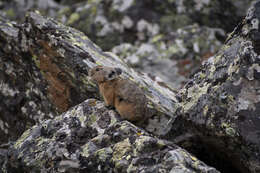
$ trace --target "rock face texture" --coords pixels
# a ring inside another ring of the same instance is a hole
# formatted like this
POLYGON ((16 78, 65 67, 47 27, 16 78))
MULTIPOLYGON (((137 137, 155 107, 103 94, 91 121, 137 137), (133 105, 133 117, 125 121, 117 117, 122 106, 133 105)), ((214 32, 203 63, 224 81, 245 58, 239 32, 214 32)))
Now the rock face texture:
POLYGON ((72 108, 54 119, 45 121, 41 125, 35 126, 24 133, 18 141, 14 144, 10 154, 12 157, 4 166, 1 170, 11 170, 14 172, 20 171, 27 172, 102 172, 168 172, 187 172, 220 173, 216 169, 208 166, 186 151, 168 141, 162 140, 152 136, 143 130, 126 121, 118 120, 118 114, 112 110, 105 108, 104 103, 94 99, 90 99, 72 108))
POLYGON ((234 165, 244 172, 260 172, 260 159, 259 155, 260 149, 260 140, 259 136, 260 132, 260 95, 259 91, 260 85, 259 76, 260 72, 259 39, 260 2, 258 1, 248 10, 248 14, 245 18, 230 35, 222 49, 211 59, 206 62, 201 69, 179 94, 181 98, 182 115, 185 120, 196 126, 195 129, 199 131, 199 135, 202 136, 201 140, 207 144, 218 148, 220 153, 231 159, 234 165))
POLYGON ((57 110, 50 102, 47 96, 47 82, 42 79, 42 74, 37 68, 28 52, 23 52, 25 43, 21 43, 22 37, 20 34, 20 30, 16 24, 12 22, 1 20, 0 42, 1 48, 0 52, 1 56, 0 61, 0 107, 0 140, 2 144, 9 140, 13 140, 18 138, 26 128, 28 128, 43 119, 53 117, 58 114, 57 110))
POLYGON ((200 69, 180 91, 175 91, 165 83, 147 74, 139 73, 128 67, 124 61, 112 53, 104 52, 85 35, 78 30, 65 26, 53 19, 44 17, 37 12, 28 12, 25 21, 19 24, 0 17, 0 142, 0 166, 2 172, 171 172, 227 172, 256 173, 260 172, 260 108, 260 76, 259 39, 260 1, 256 1, 248 11, 247 15, 227 38, 225 43, 217 54, 205 61, 200 69), (143 91, 149 101, 148 106, 154 112, 146 125, 141 128, 125 120, 121 120, 115 111, 105 107, 98 93, 97 86, 91 82, 87 76, 89 69, 96 65, 119 67, 123 70, 123 77, 136 83, 143 91))

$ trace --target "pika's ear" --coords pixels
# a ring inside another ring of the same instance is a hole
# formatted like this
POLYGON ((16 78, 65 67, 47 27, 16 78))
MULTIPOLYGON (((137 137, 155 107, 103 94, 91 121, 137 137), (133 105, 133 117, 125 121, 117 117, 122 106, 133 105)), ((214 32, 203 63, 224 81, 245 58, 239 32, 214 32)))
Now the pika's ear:
POLYGON ((119 68, 115 68, 116 71, 119 76, 122 72, 123 71, 119 68))

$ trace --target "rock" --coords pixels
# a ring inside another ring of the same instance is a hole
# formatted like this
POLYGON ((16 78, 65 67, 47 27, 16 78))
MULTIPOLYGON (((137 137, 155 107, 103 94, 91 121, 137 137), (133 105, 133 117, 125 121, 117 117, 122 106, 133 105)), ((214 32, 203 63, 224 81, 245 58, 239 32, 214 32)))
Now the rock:
MULTIPOLYGON (((29 12, 24 22, 20 24, 0 18, 0 70, 1 84, 0 94, 1 98, 0 109, 1 118, 0 125, 0 138, 3 142, 16 139, 25 129, 30 128, 12 145, 8 149, 0 147, 0 155, 4 157, 0 162, 3 171, 40 172, 49 171, 72 172, 85 171, 104 172, 135 171, 154 172, 159 169, 175 172, 218 172, 216 169, 223 172, 231 172, 256 173, 260 171, 259 145, 259 84, 259 30, 258 25, 260 4, 258 0, 248 12, 247 16, 230 35, 225 44, 215 56, 208 59, 190 81, 178 93, 158 78, 136 72, 127 66, 125 62, 112 53, 104 52, 87 37, 83 33, 34 12, 29 12), (120 67, 124 72, 123 77, 133 81, 142 88, 149 101, 149 108, 155 112, 142 129, 126 121, 118 121, 115 112, 104 107, 103 103, 95 100, 88 100, 79 105, 83 100, 91 98, 100 99, 96 85, 89 81, 87 75, 88 70, 95 65, 103 65, 120 67), (195 155, 191 154, 172 143, 178 144, 195 155), (206 164, 216 167, 215 169, 206 164)), ((140 31, 145 31, 145 34, 139 34, 142 40, 157 32, 156 25, 145 19, 139 26, 140 31), (147 26, 151 26, 155 28, 147 32, 147 26)), ((130 4, 125 4, 120 1, 116 1, 115 8, 123 11, 130 8, 130 4)), ((143 44, 142 50, 154 53, 152 44, 143 44)), ((202 50, 196 42, 191 46, 195 53, 202 50)), ((123 23, 125 27, 133 26, 129 20, 123 23)), ((185 47, 181 47, 180 52, 188 53, 185 47)), ((80 17, 75 13, 70 21, 80 17)), ((120 25, 113 23, 114 27, 120 29, 120 25)), ((175 40, 177 44, 181 45, 183 41, 175 40)), ((102 17, 98 21, 105 22, 102 17)), ((103 29, 104 34, 107 28, 103 29)))
MULTIPOLYGON (((215 152, 219 156, 228 160, 241 172, 246 173, 255 173, 260 172, 260 140, 259 136, 260 130, 260 94, 258 91, 260 87, 259 74, 259 45, 258 41, 259 29, 258 22, 260 19, 259 10, 260 12, 260 1, 256 1, 248 11, 246 18, 240 23, 232 33, 220 51, 212 58, 205 62, 201 69, 185 86, 179 93, 182 110, 180 112, 181 117, 187 122, 183 124, 189 124, 189 129, 183 125, 182 129, 178 129, 178 132, 185 131, 197 135, 199 140, 196 142, 190 141, 191 148, 197 145, 203 145, 207 148, 214 148, 215 152)), ((171 137, 167 140, 174 140, 175 137, 171 137)), ((178 121, 173 122, 178 124, 178 121)))
POLYGON ((0 43, 1 47, 0 54, 1 54, 0 61, 0 112, 1 116, 0 121, 0 143, 4 143, 10 140, 15 140, 23 133, 25 129, 46 118, 53 118, 57 113, 56 109, 49 101, 46 92, 47 83, 42 78, 40 71, 36 69, 35 65, 33 63, 32 59, 28 58, 29 54, 22 51, 24 46, 23 41, 19 40, 19 29, 17 24, 13 22, 1 20, 0 35, 1 40, 0 43))
POLYGON ((186 151, 175 145, 171 142, 154 137, 142 129, 135 126, 127 121, 120 121, 118 115, 115 111, 107 109, 103 103, 94 99, 89 99, 57 117, 51 120, 46 120, 40 125, 36 125, 26 131, 16 143, 9 150, 9 159, 1 169, 5 172, 85 172, 156 172, 160 171, 167 172, 183 172, 190 173, 194 172, 211 173, 220 173, 216 169, 208 166, 186 151))

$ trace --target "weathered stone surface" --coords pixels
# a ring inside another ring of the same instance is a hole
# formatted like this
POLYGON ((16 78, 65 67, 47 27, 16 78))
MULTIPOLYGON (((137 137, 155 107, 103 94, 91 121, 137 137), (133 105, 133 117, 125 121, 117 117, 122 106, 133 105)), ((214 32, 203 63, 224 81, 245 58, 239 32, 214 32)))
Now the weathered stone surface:
POLYGON ((216 169, 208 166, 186 151, 180 148, 168 141, 159 139, 152 136, 142 129, 135 126, 127 121, 120 121, 116 112, 105 107, 104 103, 93 99, 89 99, 52 120, 46 120, 41 125, 37 125, 26 131, 16 143, 9 150, 9 160, 5 163, 1 169, 4 172, 75 172, 175 172, 192 173, 196 172, 209 173, 219 173, 216 169))
POLYGON ((16 23, 7 21, 1 18, 0 25, 0 89, 0 139, 0 143, 4 143, 16 139, 23 133, 25 129, 44 119, 53 117, 58 114, 55 108, 48 99, 46 90, 47 84, 43 79, 41 74, 38 70, 31 58, 30 54, 23 52, 24 43, 21 40, 20 29, 16 23))
POLYGON ((247 16, 228 38, 226 43, 220 51, 206 62, 201 69, 179 93, 181 102, 180 103, 182 109, 180 114, 184 120, 191 128, 187 131, 193 131, 192 133, 198 135, 200 143, 209 147, 215 148, 217 153, 223 157, 229 159, 234 166, 244 173, 249 172, 255 173, 260 172, 260 140, 259 136, 260 132, 260 95, 259 91, 260 85, 259 76, 260 66, 259 38, 258 36, 260 32, 259 26, 260 14, 259 16, 260 6, 260 1, 257 1, 249 10, 247 16))
MULTIPOLYGON (((63 25, 54 20, 43 17, 39 13, 29 12, 24 24, 17 24, 1 18, 0 33, 0 65, 1 93, 0 114, 3 119, 0 123, 0 135, 3 140, 14 139, 32 124, 39 123, 24 133, 8 151, 9 158, 0 160, 3 170, 20 171, 62 171, 75 172, 79 170, 114 171, 129 170, 129 172, 138 170, 153 171, 157 169, 177 171, 187 172, 210 171, 216 172, 216 170, 202 163, 182 149, 174 145, 170 141, 176 142, 209 164, 207 159, 218 164, 225 163, 232 165, 228 172, 233 171, 247 173, 256 173, 260 171, 259 110, 259 34, 260 2, 258 1, 249 11, 247 16, 238 26, 230 36, 223 47, 216 55, 205 62, 202 68, 178 94, 177 100, 173 90, 165 84, 144 74, 137 73, 130 68, 119 58, 111 53, 104 52, 87 38, 83 33, 63 25), (96 86, 87 80, 87 70, 97 64, 121 67, 124 71, 123 77, 134 81, 143 89, 150 102, 151 109, 156 111, 144 128, 140 129, 126 121, 118 121, 115 114, 103 107, 102 103, 89 100, 69 110, 68 109, 88 98, 100 98, 96 86), (63 111, 67 112, 54 119, 49 119, 63 111), (118 133, 122 140, 114 139, 113 135, 118 133), (100 113, 101 120, 95 116, 95 111, 100 113), (181 165, 174 163, 180 157, 181 165), (156 163, 157 167, 152 167, 150 163, 156 163), (152 150, 146 151, 151 146, 152 150), (168 140, 158 139, 160 137, 168 140)), ((7 150, 1 147, 0 156, 6 156, 7 150)))

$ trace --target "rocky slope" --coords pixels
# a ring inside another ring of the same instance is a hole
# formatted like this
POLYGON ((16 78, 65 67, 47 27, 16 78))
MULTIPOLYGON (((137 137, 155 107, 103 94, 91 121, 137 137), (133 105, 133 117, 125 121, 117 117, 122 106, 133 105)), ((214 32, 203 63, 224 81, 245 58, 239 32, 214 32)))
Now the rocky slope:
MULTIPOLYGON (((0 18, 0 101, 0 137, 1 141, 0 156, 1 172, 82 172, 86 171, 105 172, 216 172, 231 172, 256 173, 260 171, 259 108, 259 42, 260 1, 256 1, 248 11, 247 15, 233 31, 217 54, 208 59, 183 88, 178 92, 153 76, 137 72, 128 66, 124 60, 109 52, 104 52, 83 33, 75 29, 66 26, 53 19, 44 17, 37 12, 28 12, 25 21, 21 23, 12 22, 5 18, 0 18), (120 67, 124 70, 123 77, 133 81, 143 90, 149 100, 149 107, 153 110, 154 114, 142 128, 121 119, 115 111, 105 107, 98 93, 97 86, 89 81, 87 74, 89 69, 96 65, 104 65, 120 67), (9 140, 16 141, 6 144, 9 140)), ((123 48, 114 48, 117 53, 123 48)))

